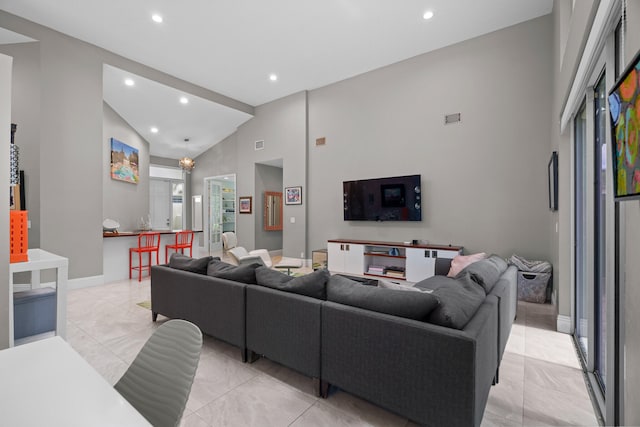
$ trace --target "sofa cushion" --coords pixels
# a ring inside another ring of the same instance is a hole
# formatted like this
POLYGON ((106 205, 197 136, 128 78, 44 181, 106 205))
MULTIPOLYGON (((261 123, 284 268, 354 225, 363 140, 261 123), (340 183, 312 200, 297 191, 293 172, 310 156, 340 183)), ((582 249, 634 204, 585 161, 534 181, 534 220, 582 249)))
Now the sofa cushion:
POLYGON ((257 284, 263 286, 307 296, 322 300, 326 299, 326 285, 330 275, 327 269, 319 269, 309 274, 298 277, 293 277, 275 270, 263 266, 256 269, 256 280, 257 284))
POLYGON ((214 258, 210 256, 208 256, 197 259, 178 253, 173 253, 170 258, 169 263, 169 267, 173 268, 192 272, 200 274, 207 274, 207 270, 209 262, 214 258))
POLYGON ((427 290, 418 288, 414 287, 416 286, 403 285, 392 282, 382 279, 377 279, 377 286, 381 288, 392 289, 403 291, 424 292, 432 293, 432 291, 427 290))
POLYGON ((476 312, 486 297, 484 289, 471 279, 470 273, 464 271, 454 279, 446 276, 433 276, 417 283, 415 287, 433 291, 432 295, 438 298, 439 304, 437 308, 431 312, 428 321, 438 325, 458 329, 463 329, 476 312))
POLYGON ((425 292, 409 292, 402 290, 390 289, 363 285, 357 282, 338 275, 332 275, 327 285, 327 300, 343 304, 392 315, 417 320, 425 320, 430 313, 437 307, 438 301, 432 294, 425 292))
POLYGON ((255 271, 261 264, 256 263, 237 266, 220 261, 213 261, 209 263, 207 270, 207 275, 243 283, 248 284, 256 284, 256 276, 255 271))
POLYGON ((491 255, 490 257, 483 259, 472 264, 467 267, 463 271, 469 272, 473 280, 484 288, 486 294, 488 294, 497 282, 502 274, 507 268, 507 264, 503 259, 496 255, 491 255))
POLYGON ((455 277, 464 269, 471 264, 487 257, 486 253, 475 253, 477 254, 465 255, 458 255, 453 258, 450 269, 447 275, 449 277, 455 277))

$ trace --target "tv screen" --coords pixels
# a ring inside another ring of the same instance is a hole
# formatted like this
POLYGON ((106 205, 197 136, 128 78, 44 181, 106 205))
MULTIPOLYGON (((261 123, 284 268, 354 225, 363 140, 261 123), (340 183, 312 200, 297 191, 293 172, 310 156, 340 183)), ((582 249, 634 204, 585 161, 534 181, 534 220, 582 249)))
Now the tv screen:
POLYGON ((344 210, 344 220, 349 221, 422 221, 421 208, 421 175, 415 175, 405 176, 349 181, 343 182, 344 210))
POLYGON ((614 197, 616 201, 640 198, 640 160, 638 156, 639 141, 640 105, 639 87, 640 67, 640 52, 638 52, 622 74, 609 94, 609 110, 611 118, 611 125, 612 137, 614 197))

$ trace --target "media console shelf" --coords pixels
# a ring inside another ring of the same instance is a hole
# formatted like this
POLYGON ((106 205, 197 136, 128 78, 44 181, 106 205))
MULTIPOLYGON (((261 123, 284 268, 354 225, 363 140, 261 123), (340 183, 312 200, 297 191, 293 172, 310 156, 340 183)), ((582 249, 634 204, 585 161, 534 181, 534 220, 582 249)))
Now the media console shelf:
POLYGON ((411 282, 417 282, 434 275, 436 258, 452 258, 462 253, 462 246, 422 244, 406 244, 402 242, 386 242, 340 239, 328 240, 328 267, 331 272, 383 278, 391 280, 399 280, 411 282))

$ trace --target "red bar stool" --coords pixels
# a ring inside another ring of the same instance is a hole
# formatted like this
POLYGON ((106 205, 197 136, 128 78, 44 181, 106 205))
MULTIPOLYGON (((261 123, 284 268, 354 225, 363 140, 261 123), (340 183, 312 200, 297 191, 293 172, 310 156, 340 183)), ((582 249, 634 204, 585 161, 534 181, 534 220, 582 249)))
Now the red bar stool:
POLYGON ((129 264, 130 270, 130 280, 132 277, 132 270, 138 270, 139 274, 138 280, 140 283, 143 270, 147 269, 150 275, 152 260, 152 253, 155 252, 156 256, 156 264, 159 264, 160 233, 156 232, 144 232, 139 234, 138 239, 138 247, 130 248, 129 264), (139 262, 137 266, 132 266, 132 257, 133 253, 138 253, 139 262), (148 264, 144 265, 142 263, 142 253, 148 253, 148 264))
POLYGON ((175 240, 176 238, 175 244, 167 244, 165 247, 165 262, 168 263, 169 261, 168 255, 168 251, 170 248, 176 250, 176 253, 179 249, 181 253, 184 254, 184 249, 189 249, 189 256, 192 256, 192 247, 194 235, 194 232, 190 230, 185 230, 175 233, 175 240))

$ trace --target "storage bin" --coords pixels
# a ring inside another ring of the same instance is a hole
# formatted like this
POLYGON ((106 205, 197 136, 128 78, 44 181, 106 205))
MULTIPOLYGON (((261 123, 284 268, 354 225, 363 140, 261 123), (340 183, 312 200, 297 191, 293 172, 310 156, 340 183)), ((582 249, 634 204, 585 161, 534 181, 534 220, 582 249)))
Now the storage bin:
POLYGON ((24 262, 28 261, 28 256, 27 252, 28 248, 28 211, 10 211, 10 263, 20 262, 24 262))
POLYGON ((45 287, 36 289, 14 293, 14 339, 18 339, 51 331, 56 330, 56 290, 49 287, 45 287))
POLYGON ((518 300, 537 303, 545 303, 547 298, 547 287, 552 273, 539 273, 522 271, 518 271, 517 275, 518 295, 518 300))

